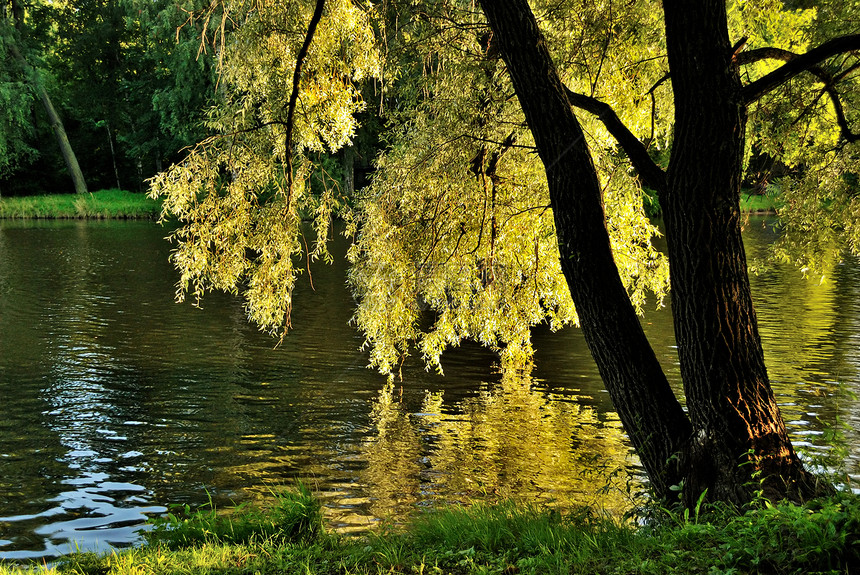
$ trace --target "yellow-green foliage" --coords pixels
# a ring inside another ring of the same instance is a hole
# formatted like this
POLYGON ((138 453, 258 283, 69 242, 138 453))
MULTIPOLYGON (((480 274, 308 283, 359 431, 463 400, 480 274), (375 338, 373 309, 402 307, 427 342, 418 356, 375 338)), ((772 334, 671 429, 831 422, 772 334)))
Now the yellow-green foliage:
POLYGON ((249 317, 265 329, 274 330, 288 327, 295 277, 301 270, 293 261, 308 246, 301 229, 302 216, 312 217, 316 239, 305 255, 309 258, 327 257, 325 241, 331 216, 339 204, 334 189, 317 196, 310 195, 307 184, 308 164, 303 155, 305 151, 336 150, 350 141, 356 129, 354 114, 364 107, 356 82, 379 73, 380 63, 367 15, 349 0, 330 0, 311 44, 301 79, 293 142, 286 142, 287 101, 291 92, 296 59, 310 20, 312 5, 305 2, 228 2, 223 6, 224 20, 238 23, 238 28, 221 43, 221 78, 223 99, 209 114, 209 127, 217 134, 197 146, 184 161, 153 179, 151 195, 164 198, 163 218, 177 218, 183 225, 171 235, 177 246, 172 259, 181 273, 178 294, 180 300, 189 292, 198 297, 207 289, 235 291, 244 284, 249 317), (286 172, 287 154, 293 155, 296 166, 293 186, 286 172))
MULTIPOLYGON (((376 178, 358 201, 358 237, 349 255, 353 264, 350 279, 359 300, 354 322, 365 332, 372 363, 385 372, 393 370, 414 340, 427 363, 439 369, 443 350, 470 338, 500 352, 504 365, 526 365, 531 357, 530 328, 546 322, 553 330, 578 321, 560 266, 556 235, 544 172, 501 60, 487 52, 487 29, 479 26, 424 28, 417 24, 410 34, 421 38, 420 44, 430 63, 419 82, 423 98, 401 115, 388 152, 378 160, 376 178)), ((665 258, 651 246, 651 239, 657 232, 644 215, 640 190, 625 161, 619 158, 607 133, 596 122, 588 122, 593 147, 606 152, 594 157, 604 188, 606 214, 617 265, 635 306, 641 310, 649 293, 657 294, 658 302, 667 289, 668 271, 665 258)), ((475 17, 464 4, 460 13, 449 6, 445 16, 464 23, 475 17)), ((616 54, 604 73, 609 77, 621 71, 623 55, 616 54)), ((562 21, 551 21, 547 28, 562 27, 562 21)), ((588 90, 582 80, 573 87, 588 90)), ((600 15, 571 9, 570 13, 600 15)))
MULTIPOLYGON (((209 127, 217 134, 197 146, 186 160, 153 180, 153 196, 164 197, 164 216, 180 220, 173 260, 181 272, 179 299, 214 288, 243 293, 251 319, 272 332, 288 327, 295 279, 310 260, 328 257, 325 245, 332 213, 344 217, 353 236, 350 281, 358 302, 354 322, 364 332, 372 365, 390 373, 414 345, 429 365, 441 369, 440 354, 468 338, 498 351, 505 365, 526 365, 531 357, 530 328, 544 322, 554 329, 577 321, 561 270, 544 171, 488 27, 474 2, 400 3, 361 7, 347 0, 329 0, 303 71, 294 141, 285 143, 285 117, 297 51, 303 41, 313 3, 296 0, 281 4, 225 2, 223 22, 232 24, 219 44, 221 101, 209 113, 209 127), (389 125, 385 151, 377 161, 377 173, 352 210, 333 189, 314 196, 306 182, 311 168, 303 152, 334 151, 348 143, 356 130, 355 113, 364 108, 359 83, 372 77, 389 125), (313 220, 311 238, 302 236, 302 218, 313 220), (294 156, 294 184, 286 172, 287 156, 294 156)), ((815 269, 824 248, 860 250, 860 208, 856 205, 858 148, 839 139, 834 105, 814 74, 796 78, 751 106, 746 158, 764 152, 795 170, 782 184, 784 195, 780 213, 788 230, 779 255, 815 269)), ((674 113, 659 1, 649 0, 625 4, 576 0, 531 2, 565 83, 575 91, 608 103, 657 160, 665 164, 672 146, 674 113)), ((641 310, 652 293, 658 306, 668 287, 668 264, 650 242, 658 232, 645 216, 640 182, 600 119, 578 110, 603 188, 606 219, 619 272, 636 307, 641 310)), ((823 41, 851 9, 829 6, 811 10, 788 10, 777 0, 738 0, 729 3, 730 39, 747 38, 748 50, 769 46, 799 53, 823 41)), ((856 71, 838 77, 848 120, 857 126, 856 71)), ((740 65, 745 84, 763 76, 784 61, 767 59, 740 65)))

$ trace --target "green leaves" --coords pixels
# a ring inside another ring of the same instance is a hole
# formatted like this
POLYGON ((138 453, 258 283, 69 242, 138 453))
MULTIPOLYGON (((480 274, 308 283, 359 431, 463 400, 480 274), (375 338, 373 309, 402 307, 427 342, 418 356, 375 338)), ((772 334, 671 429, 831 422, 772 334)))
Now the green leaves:
MULTIPOLYGON (((487 30, 469 7, 448 2, 443 15, 430 12, 427 19, 402 34, 420 38, 425 62, 418 92, 408 85, 406 95, 414 98, 405 104, 390 135, 390 150, 378 160, 374 181, 358 202, 358 236, 349 256, 353 266, 349 277, 359 303, 353 320, 365 334, 372 363, 384 372, 391 372, 414 343, 428 365, 440 370, 443 350, 469 338, 497 351, 505 367, 527 367, 533 353, 529 330, 543 322, 555 330, 578 321, 559 262, 558 248, 543 166, 533 152, 534 146, 502 64, 486 47, 487 30)), ((650 245, 656 230, 644 216, 640 190, 625 161, 615 151, 604 132, 596 128, 591 136, 606 154, 595 158, 605 187, 607 219, 618 264, 635 305, 641 309, 649 292, 664 295, 669 278, 665 258, 650 245)))
POLYGON ((306 184, 310 170, 305 151, 336 150, 350 141, 357 127, 354 115, 364 107, 356 83, 379 72, 379 58, 366 14, 346 0, 329 2, 310 49, 302 77, 293 143, 285 141, 286 99, 291 89, 296 57, 311 13, 303 3, 223 3, 223 20, 240 23, 219 45, 222 56, 221 80, 224 94, 217 107, 211 109, 207 126, 217 134, 199 144, 184 161, 152 179, 152 196, 164 196, 163 219, 177 218, 183 225, 170 236, 178 244, 172 258, 181 275, 177 297, 182 300, 188 292, 199 298, 207 288, 244 293, 249 318, 270 331, 288 328, 299 257, 325 257, 329 221, 337 205, 332 188, 313 196, 306 184), (286 169, 288 153, 297 157, 294 186, 289 186, 286 169), (306 249, 305 231, 317 236, 313 249, 306 249), (301 227, 304 218, 312 221, 312 231, 301 227))

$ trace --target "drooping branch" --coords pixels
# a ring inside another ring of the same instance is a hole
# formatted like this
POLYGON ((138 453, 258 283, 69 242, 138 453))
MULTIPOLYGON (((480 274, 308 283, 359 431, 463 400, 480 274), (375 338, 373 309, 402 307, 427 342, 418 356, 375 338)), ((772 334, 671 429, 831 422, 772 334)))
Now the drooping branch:
POLYGON ((664 191, 666 184, 666 176, 664 171, 651 159, 644 145, 623 123, 611 106, 595 98, 577 93, 565 87, 570 105, 596 115, 625 152, 642 179, 644 184, 657 191, 664 191))
POLYGON ((324 6, 326 0, 317 0, 315 9, 308 27, 304 42, 297 56, 293 79, 293 84, 288 106, 288 110, 286 126, 285 146, 287 166, 288 190, 289 196, 292 196, 293 181, 294 180, 291 149, 295 110, 298 98, 300 79, 301 81, 301 70, 308 53, 310 46, 318 24, 321 19, 324 6))
POLYGON ((852 132, 848 123, 842 103, 834 87, 829 86, 825 88, 831 99, 836 116, 837 123, 840 128, 842 138, 850 143, 860 141, 860 133, 856 133, 852 132))
MULTIPOLYGON (((854 65, 834 76, 816 63, 808 66, 804 71, 808 72, 820 80, 824 85, 823 93, 828 95, 832 103, 841 135, 848 142, 855 142, 860 140, 860 134, 853 133, 849 125, 840 96, 836 88, 836 84, 851 72, 857 69, 860 65, 854 65)), ((749 64, 767 59, 781 60, 790 63, 795 61, 802 56, 787 50, 771 47, 757 49, 740 55, 737 60, 739 64, 749 64)))
MULTIPOLYGON (((742 88, 741 96, 744 103, 749 104, 801 73, 810 71, 821 62, 833 56, 851 51, 860 50, 860 34, 853 34, 835 38, 801 55, 796 55, 779 68, 742 88)), ((777 57, 784 60, 779 50, 774 48, 765 48, 747 53, 738 54, 737 60, 740 64, 753 62, 758 60, 777 57)))

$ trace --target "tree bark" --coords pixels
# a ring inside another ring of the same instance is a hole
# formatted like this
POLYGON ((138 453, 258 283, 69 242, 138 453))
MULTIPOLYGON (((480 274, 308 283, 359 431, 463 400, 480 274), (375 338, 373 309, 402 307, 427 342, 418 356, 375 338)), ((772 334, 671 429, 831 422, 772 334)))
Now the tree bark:
POLYGON ((23 70, 27 79, 38 94, 48 116, 50 124, 62 154, 74 186, 76 193, 81 194, 87 193, 87 186, 81 170, 64 128, 62 121, 57 113, 43 84, 40 80, 38 73, 28 62, 15 45, 10 44, 10 51, 23 70))
POLYGON ((346 197, 350 198, 354 197, 355 193, 355 148, 351 145, 343 147, 340 153, 341 153, 341 163, 344 180, 344 188, 343 192, 346 197))
POLYGON ((661 196, 671 270, 671 294, 676 338, 689 415, 696 433, 688 451, 689 493, 694 497, 706 488, 715 499, 743 502, 748 499, 753 480, 759 480, 766 493, 778 498, 811 496, 812 483, 793 449, 768 379, 751 293, 740 226, 739 204, 746 117, 744 96, 727 29, 725 0, 664 0, 666 35, 675 106, 675 130, 665 192, 661 196))
POLYGON ((746 503, 760 487, 769 497, 802 499, 819 493, 819 487, 803 467, 793 449, 768 380, 751 294, 740 228, 739 206, 746 113, 744 97, 727 30, 725 0, 664 0, 669 63, 675 96, 676 123, 672 157, 665 181, 655 172, 664 212, 670 259, 674 321, 689 416, 681 409, 643 333, 619 277, 609 243, 598 180, 581 130, 570 105, 595 106, 570 95, 561 83, 527 0, 480 0, 494 33, 546 171, 563 269, 578 312, 585 337, 606 386, 659 497, 666 498, 672 485, 682 485, 686 504, 691 507, 706 490, 712 499, 746 503))
POLYGON ((546 171, 558 238, 562 267, 574 301, 585 338, 614 404, 658 496, 667 497, 671 487, 681 482, 680 469, 670 463, 687 442, 693 429, 673 393, 640 324, 621 281, 612 254, 598 179, 582 132, 534 17, 526 0, 481 0, 482 7, 493 30, 546 171))

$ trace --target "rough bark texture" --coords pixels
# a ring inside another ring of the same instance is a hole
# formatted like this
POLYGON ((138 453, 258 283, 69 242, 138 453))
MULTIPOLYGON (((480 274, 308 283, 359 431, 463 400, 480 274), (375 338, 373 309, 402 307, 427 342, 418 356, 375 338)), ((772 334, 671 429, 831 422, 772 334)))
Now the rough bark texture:
POLYGON ((675 102, 675 131, 666 192, 661 196, 671 268, 671 290, 676 338, 688 409, 695 433, 689 452, 689 492, 694 495, 706 487, 717 500, 746 501, 753 479, 761 479, 766 492, 778 497, 810 495, 809 479, 793 449, 769 383, 751 295, 740 225, 739 203, 746 114, 739 75, 728 36, 725 0, 664 0, 667 45, 675 102))
POLYGON ((526 0, 482 0, 482 6, 499 43, 500 49, 546 170, 558 237, 562 267, 578 312, 584 336, 615 406, 657 493, 666 496, 670 486, 680 481, 679 470, 669 463, 690 437, 691 428, 646 338, 620 279, 611 250, 598 180, 583 134, 526 0))
POLYGON ((670 257, 674 321, 689 414, 682 411, 642 331, 617 272, 610 247, 596 173, 571 103, 587 109, 596 105, 564 90, 527 0, 482 0, 481 5, 494 32, 546 171, 557 230, 563 270, 580 317, 583 332, 607 388, 659 496, 666 497, 672 484, 683 484, 687 504, 691 506, 706 489, 712 499, 744 503, 761 487, 769 497, 801 499, 816 494, 819 488, 795 455, 769 384, 751 296, 739 219, 739 200, 746 115, 744 97, 727 30, 725 0, 664 0, 669 61, 675 97, 676 122, 672 156, 665 180, 657 173, 646 178, 659 184, 670 257))

